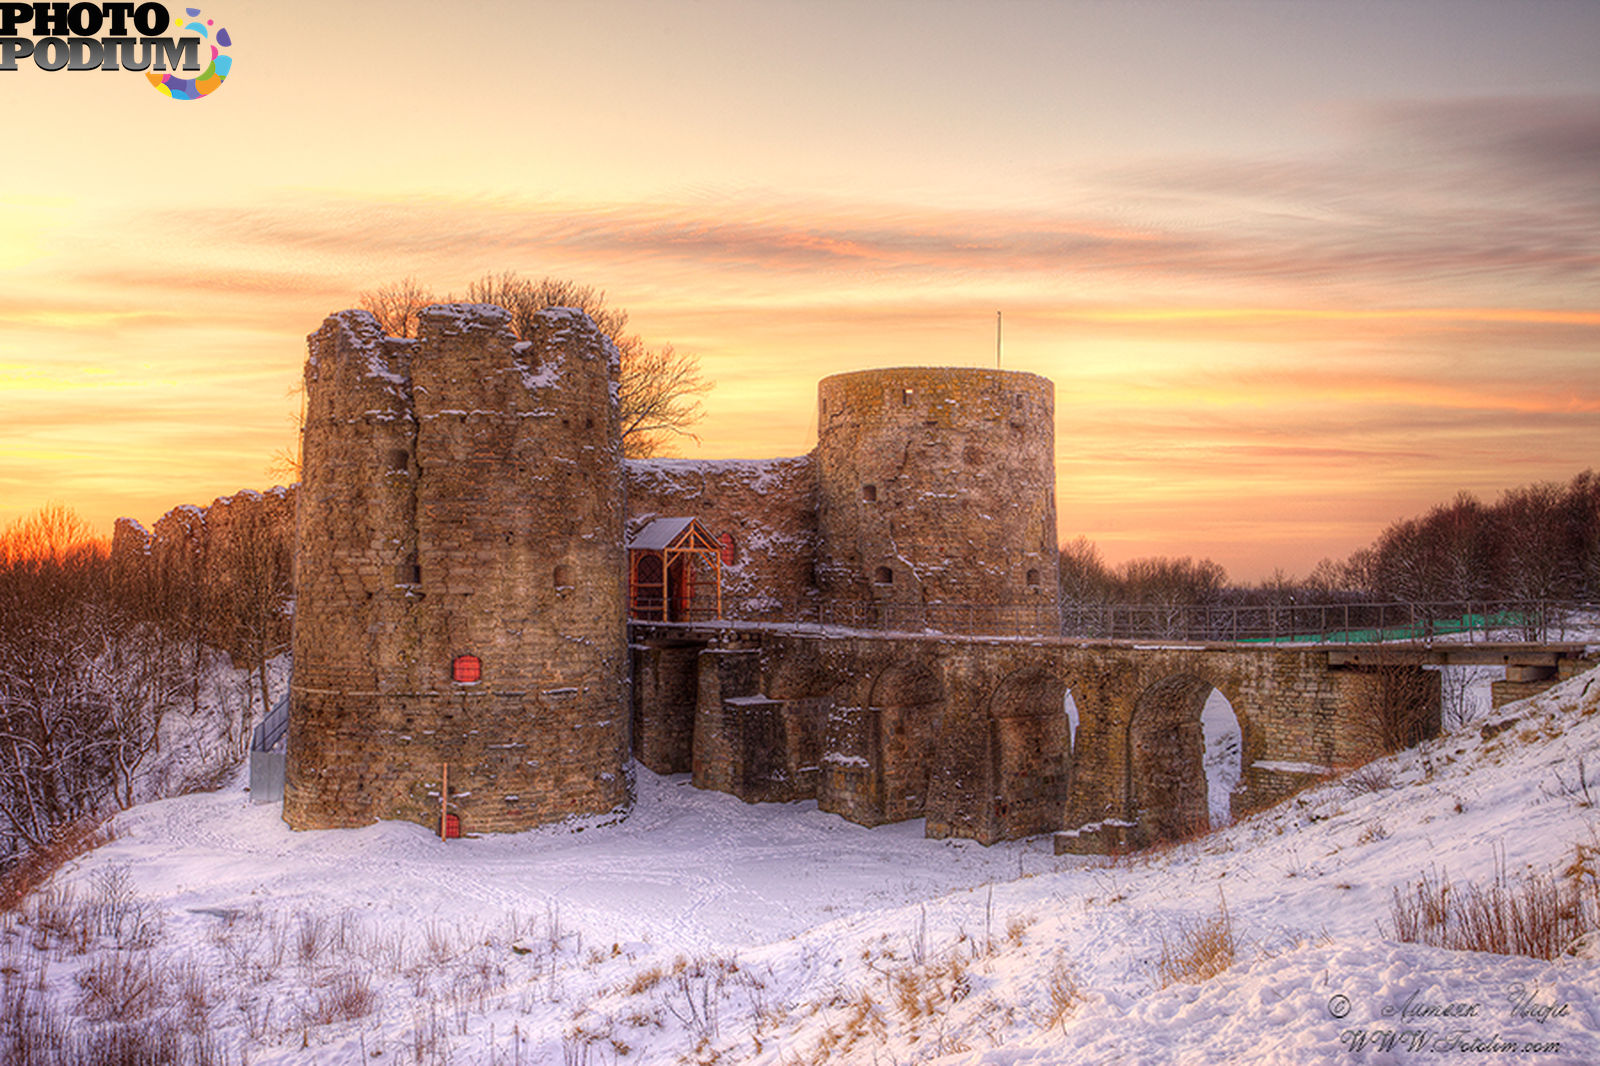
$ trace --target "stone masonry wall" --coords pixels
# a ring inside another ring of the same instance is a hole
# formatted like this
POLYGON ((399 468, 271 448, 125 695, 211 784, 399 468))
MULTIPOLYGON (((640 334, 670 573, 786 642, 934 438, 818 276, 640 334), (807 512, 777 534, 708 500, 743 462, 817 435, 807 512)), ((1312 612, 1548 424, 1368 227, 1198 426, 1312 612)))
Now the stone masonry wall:
MULTIPOLYGON (((131 518, 118 518, 113 531, 112 559, 116 572, 125 580, 137 582, 155 595, 194 598, 197 606, 220 607, 242 581, 263 580, 270 583, 273 595, 285 605, 291 598, 296 486, 279 486, 260 492, 249 490, 218 498, 207 506, 183 505, 167 511, 149 531, 131 518)), ((237 661, 247 661, 253 641, 219 610, 215 618, 207 619, 207 638, 237 661)), ((271 648, 287 645, 291 618, 284 612, 267 622, 265 633, 255 635, 271 648)))
POLYGON ((622 463, 615 402, 616 350, 582 313, 557 308, 541 313, 532 336, 518 342, 502 309, 478 305, 440 305, 424 311, 418 341, 387 339, 365 312, 342 312, 312 336, 297 543, 300 580, 284 817, 295 828, 355 825, 386 817, 438 825, 439 792, 447 763, 452 811, 466 832, 514 830, 572 815, 605 811, 627 802, 628 729, 622 543, 622 463), (481 679, 458 683, 451 668, 462 655, 481 660, 481 679))
POLYGON ((819 384, 817 580, 825 603, 840 621, 869 604, 895 628, 920 629, 923 621, 970 632, 1059 632, 1054 457, 1053 385, 1046 379, 1027 373, 967 368, 905 368, 840 374, 819 384))
POLYGON ((814 564, 816 548, 816 469, 814 455, 766 460, 697 460, 663 459, 631 460, 625 462, 629 536, 657 517, 697 517, 715 537, 730 533, 734 541, 733 562, 723 568, 723 603, 726 617, 745 619, 781 619, 815 604, 814 564))
MULTIPOLYGON (((820 807, 866 825, 925 816, 928 836, 966 836, 986 843, 1057 829, 1080 830, 1066 847, 1086 851, 1140 845, 1193 832, 1207 812, 1199 713, 1213 687, 1226 696, 1240 725, 1243 780, 1230 799, 1236 813, 1269 805, 1306 783, 1365 757, 1371 737, 1363 722, 1375 679, 1369 672, 1330 666, 1326 651, 1212 646, 1141 648, 1047 640, 1023 642, 965 637, 739 631, 737 655, 710 644, 694 659, 677 653, 678 669, 696 671, 694 737, 696 783, 754 800, 771 797, 775 779, 786 782, 785 798, 815 797, 820 807), (1077 735, 1072 739, 1063 702, 1069 692, 1078 711, 1077 735)), ((636 707, 639 720, 684 716, 688 679, 671 686, 658 678, 636 707)), ((685 637, 636 625, 640 648, 685 637)))

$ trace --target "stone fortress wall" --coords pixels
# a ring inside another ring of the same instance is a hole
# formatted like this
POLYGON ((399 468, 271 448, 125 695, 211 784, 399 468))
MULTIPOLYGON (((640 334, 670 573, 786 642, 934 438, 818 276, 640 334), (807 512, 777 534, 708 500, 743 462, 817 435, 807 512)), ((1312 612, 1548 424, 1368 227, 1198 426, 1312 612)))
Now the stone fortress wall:
MULTIPOLYGON (((114 573, 137 581, 154 596, 194 601, 190 606, 201 615, 234 592, 254 598, 259 590, 240 586, 262 580, 272 583, 271 593, 284 602, 290 599, 296 488, 279 486, 262 492, 246 490, 216 499, 206 506, 183 505, 166 512, 150 530, 131 518, 119 518, 114 525, 111 552, 114 573)), ((220 612, 201 621, 205 638, 239 662, 248 661, 257 640, 272 648, 286 646, 291 625, 288 615, 259 619, 263 632, 247 633, 220 612)))
POLYGON ((1055 622, 1052 386, 1034 375, 995 371, 920 368, 839 375, 821 385, 824 426, 816 453, 791 459, 623 462, 616 404, 617 352, 580 311, 548 309, 529 338, 516 340, 503 310, 481 305, 438 305, 422 313, 418 340, 389 339, 363 311, 335 314, 311 338, 296 531, 297 598, 284 817, 295 828, 359 825, 385 817, 437 824, 447 765, 452 811, 471 832, 511 830, 627 804, 626 768, 635 751, 684 750, 683 738, 655 738, 629 713, 625 539, 652 518, 690 516, 732 539, 722 597, 728 618, 790 619, 826 601, 836 611, 891 600, 917 610, 950 603, 1043 607, 1055 622), (481 665, 481 676, 464 679, 455 671, 466 655, 481 665))
POLYGON ((622 461, 616 404, 617 351, 583 314, 555 308, 540 314, 534 336, 518 342, 502 309, 479 305, 439 305, 423 312, 417 341, 388 339, 364 311, 333 315, 310 340, 302 476, 297 521, 297 598, 284 817, 296 829, 359 825, 378 819, 406 819, 437 826, 447 765, 452 812, 473 831, 507 831, 626 804, 628 759, 622 461))
POLYGON ((1246 776, 1235 811, 1269 802, 1325 768, 1358 758, 1361 721, 1385 673, 1314 650, 1104 647, 1059 639, 1052 383, 1032 374, 970 368, 902 368, 839 374, 819 383, 819 446, 807 456, 762 460, 623 460, 617 416, 617 351, 582 312, 552 308, 518 341, 503 310, 483 305, 438 305, 423 312, 418 340, 388 338, 364 311, 332 315, 310 339, 301 486, 171 511, 151 532, 119 522, 113 550, 119 561, 183 560, 201 580, 222 580, 231 550, 268 528, 295 548, 294 669, 283 817, 295 828, 353 826, 390 818, 437 826, 448 766, 450 809, 467 832, 508 831, 627 807, 630 761, 753 801, 815 798, 820 808, 868 825, 925 816, 929 835, 997 840, 1072 826, 1067 850, 1105 850, 1184 835, 1206 814, 1198 714, 1212 686, 1225 692, 1242 725, 1246 776), (635 624, 628 645, 626 539, 654 518, 688 516, 732 540, 722 595, 728 621, 865 623, 875 631, 635 624), (1083 720, 1074 738, 1062 702, 1070 689, 1083 720))
POLYGON ((715 535, 729 534, 733 541, 732 557, 722 572, 724 611, 730 618, 759 619, 790 617, 814 610, 817 602, 814 573, 817 544, 817 487, 815 455, 759 460, 642 459, 625 461, 628 532, 630 537, 655 518, 695 516, 715 535))
POLYGON ((835 375, 820 382, 818 404, 818 587, 833 616, 845 621, 856 604, 877 604, 876 621, 916 631, 927 621, 978 632, 1052 634, 1059 631, 1055 490, 1053 385, 1046 379, 1027 373, 971 368, 898 368, 835 375))

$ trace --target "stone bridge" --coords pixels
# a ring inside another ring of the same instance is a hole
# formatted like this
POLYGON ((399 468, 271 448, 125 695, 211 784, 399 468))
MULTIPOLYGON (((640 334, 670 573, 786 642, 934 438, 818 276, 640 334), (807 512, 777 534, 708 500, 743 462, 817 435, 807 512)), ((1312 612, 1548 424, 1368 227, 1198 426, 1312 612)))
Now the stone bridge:
POLYGON ((1057 831, 1057 850, 1091 852, 1136 847, 1192 834, 1210 823, 1201 711, 1214 688, 1227 699, 1240 728, 1242 777, 1227 801, 1234 814, 1259 809, 1340 768, 1357 765, 1376 754, 1396 728, 1432 735, 1440 723, 1440 678, 1429 666, 1458 661, 1504 664, 1517 695, 1594 665, 1582 645, 1369 648, 1107 643, 1055 639, 892 634, 736 624, 688 626, 633 623, 633 735, 636 758, 657 773, 691 772, 697 786, 731 793, 749 802, 816 799, 820 808, 867 826, 924 816, 929 837, 963 836, 985 843, 1057 831), (1078 717, 1075 731, 1065 709, 1069 693, 1078 717))

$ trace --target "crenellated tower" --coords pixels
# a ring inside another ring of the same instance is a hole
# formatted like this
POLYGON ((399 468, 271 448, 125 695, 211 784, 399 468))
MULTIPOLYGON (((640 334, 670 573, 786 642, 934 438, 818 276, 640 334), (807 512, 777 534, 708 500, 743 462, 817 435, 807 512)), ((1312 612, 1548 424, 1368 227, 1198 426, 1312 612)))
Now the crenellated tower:
POLYGON ((842 622, 868 604, 872 623, 919 628, 926 621, 948 631, 1058 633, 1053 386, 1048 379, 1022 372, 967 368, 899 368, 836 374, 819 383, 817 581, 824 601, 842 622))
POLYGON ((504 309, 452 303, 423 311, 417 340, 387 338, 370 315, 353 310, 330 317, 310 339, 302 476, 296 528, 297 599, 284 817, 295 828, 348 826, 397 817, 437 826, 446 765, 453 812, 467 832, 515 830, 581 813, 603 812, 628 803, 622 455, 616 401, 618 359, 615 347, 581 311, 553 308, 540 313, 528 338, 516 339, 504 309))

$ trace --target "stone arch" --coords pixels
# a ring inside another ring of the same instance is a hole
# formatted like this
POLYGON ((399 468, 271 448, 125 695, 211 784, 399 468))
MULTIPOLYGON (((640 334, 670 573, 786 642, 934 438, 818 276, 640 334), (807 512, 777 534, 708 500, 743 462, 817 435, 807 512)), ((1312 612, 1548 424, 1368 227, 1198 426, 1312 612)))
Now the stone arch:
POLYGON ((1233 797, 1240 787, 1243 777, 1243 720, 1221 689, 1214 688, 1209 692, 1201 713, 1209 821, 1210 826, 1214 828, 1229 824, 1233 821, 1233 797))
MULTIPOLYGON (((1233 750, 1242 758, 1247 727, 1236 697, 1230 698, 1223 687, 1190 672, 1171 674, 1143 688, 1127 723, 1124 750, 1124 789, 1125 817, 1135 825, 1130 831, 1131 841, 1139 846, 1186 838, 1209 830, 1213 822, 1206 767, 1206 720, 1208 703, 1217 692, 1236 728, 1238 741, 1233 750)), ((1213 709, 1212 718, 1222 717, 1213 709)), ((1241 774, 1233 779, 1236 787, 1241 774)))
POLYGON ((938 676, 924 664, 903 661, 885 669, 874 680, 866 703, 871 727, 875 735, 874 788, 884 822, 900 821, 923 816, 926 805, 934 744, 942 729, 946 703, 944 685, 938 676))
POLYGON ((1061 829, 1070 791, 1072 772, 1072 726, 1065 707, 1069 684, 1052 671, 1039 667, 1023 667, 1005 676, 990 694, 987 707, 991 839, 1010 839, 1061 829))

